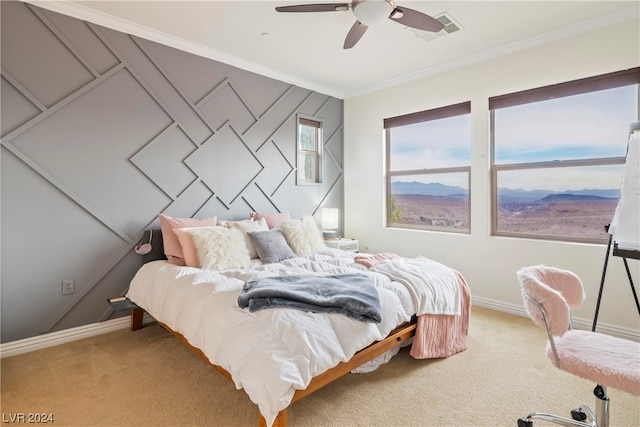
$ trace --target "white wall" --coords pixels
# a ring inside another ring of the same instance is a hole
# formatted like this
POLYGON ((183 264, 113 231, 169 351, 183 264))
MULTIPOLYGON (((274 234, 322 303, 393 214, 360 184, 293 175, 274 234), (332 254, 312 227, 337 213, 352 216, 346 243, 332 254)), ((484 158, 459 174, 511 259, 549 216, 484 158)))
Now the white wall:
MULTIPOLYGON (((553 42, 390 88, 345 100, 345 235, 360 239, 360 250, 374 253, 388 251, 407 256, 423 255, 452 266, 462 272, 469 284, 475 303, 502 310, 523 313, 519 287, 515 277, 516 270, 526 265, 545 264, 572 270, 584 280, 587 296, 586 304, 575 314, 581 324, 591 327, 607 246, 496 237, 490 236, 490 151, 488 97, 640 66, 640 24, 637 17, 621 24, 553 42), (383 123, 384 118, 471 100, 472 138, 471 235, 461 235, 433 232, 392 229, 384 228, 384 146, 383 123)), ((640 339, 640 317, 637 312, 621 258, 611 257, 598 323, 598 330, 607 330, 640 339)), ((629 260, 636 287, 640 289, 640 260, 629 260)))

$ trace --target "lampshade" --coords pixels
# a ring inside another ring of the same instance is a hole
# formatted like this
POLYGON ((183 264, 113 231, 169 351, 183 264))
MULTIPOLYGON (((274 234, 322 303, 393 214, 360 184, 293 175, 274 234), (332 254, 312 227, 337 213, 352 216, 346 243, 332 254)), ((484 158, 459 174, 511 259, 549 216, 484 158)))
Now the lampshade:
POLYGON ((324 229, 337 229, 339 226, 339 209, 335 208, 322 208, 321 213, 321 227, 324 229))

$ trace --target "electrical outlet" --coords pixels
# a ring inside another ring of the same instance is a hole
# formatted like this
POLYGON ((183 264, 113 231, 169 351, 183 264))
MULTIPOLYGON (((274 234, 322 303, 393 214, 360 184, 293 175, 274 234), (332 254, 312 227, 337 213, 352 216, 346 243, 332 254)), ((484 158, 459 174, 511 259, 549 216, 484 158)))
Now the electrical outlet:
POLYGON ((75 281, 72 279, 65 279, 67 280, 62 280, 62 295, 70 295, 75 293, 75 281))

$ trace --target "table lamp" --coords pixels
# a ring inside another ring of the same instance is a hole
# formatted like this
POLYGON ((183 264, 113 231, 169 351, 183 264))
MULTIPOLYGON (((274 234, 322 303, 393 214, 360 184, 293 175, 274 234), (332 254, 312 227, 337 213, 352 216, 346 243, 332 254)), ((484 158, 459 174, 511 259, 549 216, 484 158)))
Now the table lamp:
POLYGON ((339 226, 339 208, 322 208, 321 213, 321 227, 323 230, 323 237, 326 239, 337 239, 337 230, 339 226))

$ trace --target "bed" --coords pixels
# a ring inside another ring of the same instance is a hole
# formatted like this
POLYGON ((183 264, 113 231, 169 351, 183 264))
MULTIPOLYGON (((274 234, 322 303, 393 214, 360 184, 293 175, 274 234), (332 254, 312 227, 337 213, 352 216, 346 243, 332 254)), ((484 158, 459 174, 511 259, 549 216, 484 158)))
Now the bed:
POLYGON ((425 257, 405 258, 390 254, 362 254, 316 246, 312 253, 290 257, 277 262, 266 263, 257 258, 241 268, 212 269, 176 265, 164 259, 166 254, 157 252, 162 235, 157 229, 154 233, 154 252, 145 256, 145 262, 132 280, 126 297, 138 306, 132 310, 132 330, 141 329, 144 312, 246 393, 260 411, 259 425, 283 427, 287 422, 287 409, 292 403, 348 373, 370 372, 390 359, 402 345, 411 345, 411 355, 416 358, 438 358, 452 355, 466 349, 470 306, 469 288, 460 273, 425 257), (239 305, 240 297, 247 292, 248 284, 295 278, 301 281, 325 280, 330 277, 340 280, 352 276, 366 280, 375 290, 379 304, 379 319, 364 321, 339 311, 310 311, 280 306, 252 311, 239 305))

